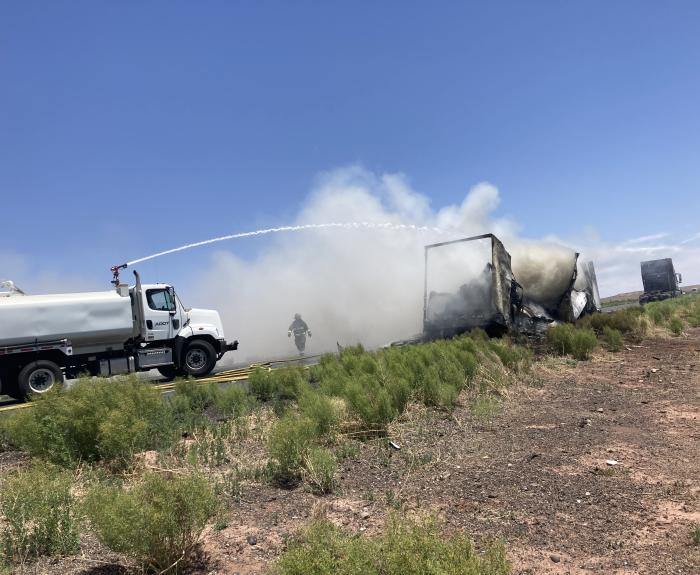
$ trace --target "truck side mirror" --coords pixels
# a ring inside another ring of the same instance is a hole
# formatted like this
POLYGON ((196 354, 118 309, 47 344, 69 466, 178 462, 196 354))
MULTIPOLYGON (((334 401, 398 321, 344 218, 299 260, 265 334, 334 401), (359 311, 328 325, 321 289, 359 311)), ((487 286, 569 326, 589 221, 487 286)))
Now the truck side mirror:
POLYGON ((682 283, 682 275, 680 273, 676 273, 677 282, 680 283, 682 283))

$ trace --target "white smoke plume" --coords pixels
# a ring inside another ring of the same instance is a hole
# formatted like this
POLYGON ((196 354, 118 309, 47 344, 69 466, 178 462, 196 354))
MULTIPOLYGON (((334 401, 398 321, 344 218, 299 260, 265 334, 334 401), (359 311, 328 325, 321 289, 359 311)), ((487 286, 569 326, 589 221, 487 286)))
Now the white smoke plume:
POLYGON ((512 257, 512 270, 517 280, 523 287, 528 299, 537 302, 547 308, 556 307, 556 303, 570 286, 576 263, 576 253, 573 249, 551 242, 538 242, 527 240, 516 240, 512 238, 505 244, 512 257))
MULTIPOLYGON (((295 351, 287 336, 287 329, 295 313, 300 313, 314 335, 308 342, 307 353, 336 349, 336 342, 345 345, 361 342, 370 348, 419 333, 422 327, 424 264, 424 244, 492 231, 500 236, 512 236, 514 227, 508 220, 490 218, 499 201, 498 190, 489 184, 479 184, 470 190, 461 204, 432 211, 426 197, 414 192, 403 177, 395 175, 376 176, 356 167, 332 172, 323 176, 296 218, 295 225, 329 222, 367 222, 415 225, 429 229, 421 231, 377 229, 321 229, 276 235, 254 261, 246 261, 227 249, 216 254, 208 277, 203 278, 204 291, 193 301, 204 301, 221 312, 229 338, 237 337, 242 342, 238 359, 287 355, 295 351)), ((488 259, 484 258, 476 263, 469 261, 457 272, 462 282, 483 268, 488 259)))
MULTIPOLYGON (((641 287, 638 261, 652 257, 673 257, 681 267, 699 259, 700 250, 678 245, 656 245, 666 234, 653 234, 613 246, 591 236, 573 242, 551 237, 544 241, 518 239, 515 223, 493 215, 500 202, 497 188, 485 182, 470 188, 462 202, 435 210, 427 198, 413 190, 402 175, 376 175, 355 166, 324 174, 291 225, 302 226, 332 222, 360 222, 421 227, 421 231, 402 229, 346 229, 335 227, 276 234, 252 262, 235 255, 235 243, 215 253, 201 289, 190 299, 220 310, 229 338, 238 338, 241 344, 238 360, 294 354, 295 348, 286 333, 295 313, 300 313, 314 334, 307 346, 307 354, 336 349, 336 342, 345 345, 359 342, 374 347, 419 333, 422 327, 425 244, 492 232, 501 239, 511 254, 513 271, 531 299, 545 304, 560 295, 570 283, 576 251, 581 252, 580 260, 594 260, 603 296, 641 287)), ((434 250, 430 257, 429 290, 454 291, 463 283, 477 278, 490 258, 488 246, 482 245, 463 245, 443 251, 434 250)))

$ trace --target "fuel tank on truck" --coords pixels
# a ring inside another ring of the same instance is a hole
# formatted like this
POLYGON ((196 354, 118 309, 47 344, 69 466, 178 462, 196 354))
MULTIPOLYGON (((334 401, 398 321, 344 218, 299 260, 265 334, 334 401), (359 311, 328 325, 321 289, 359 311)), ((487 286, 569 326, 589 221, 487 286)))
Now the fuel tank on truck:
POLYGON ((27 342, 69 339, 73 346, 73 354, 87 353, 107 347, 122 349, 124 342, 133 335, 133 320, 130 296, 124 291, 122 296, 116 291, 98 292, 46 295, 25 295, 21 297, 10 297, 0 298, 0 347, 21 344, 27 342))

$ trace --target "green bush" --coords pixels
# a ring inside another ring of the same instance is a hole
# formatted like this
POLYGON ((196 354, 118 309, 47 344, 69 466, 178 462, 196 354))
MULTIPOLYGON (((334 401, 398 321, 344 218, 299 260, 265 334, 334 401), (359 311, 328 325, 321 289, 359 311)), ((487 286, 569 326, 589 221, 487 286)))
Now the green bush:
POLYGON ((552 351, 560 355, 570 355, 579 360, 584 360, 589 358, 591 352, 597 347, 597 339, 594 331, 589 328, 582 328, 569 324, 559 324, 549 328, 547 332, 547 341, 549 346, 552 351))
POLYGON ((674 313, 674 305, 671 300, 665 300, 667 301, 652 302, 643 307, 645 312, 654 324, 661 326, 665 325, 670 320, 674 313))
POLYGON ((218 386, 211 384, 206 385, 198 384, 195 380, 189 379, 187 380, 180 380, 175 383, 175 391, 167 400, 171 415, 177 427, 183 431, 192 431, 207 424, 206 412, 214 408, 218 386))
POLYGON ((292 413, 288 413, 279 419, 275 424, 271 432, 268 442, 268 446, 270 457, 270 470, 271 476, 276 483, 285 486, 292 486, 299 482, 305 459, 316 435, 316 427, 313 421, 307 417, 300 416, 292 413))
POLYGON ((338 424, 338 415, 335 407, 330 397, 314 391, 310 391, 303 394, 299 399, 299 407, 300 413, 312 421, 315 428, 314 434, 318 436, 325 436, 331 434, 338 424))
POLYGON ((470 410, 473 416, 478 419, 484 421, 488 421, 493 419, 500 409, 501 405, 497 399, 488 395, 478 395, 470 404, 470 410))
POLYGON ((690 535, 691 541, 694 546, 700 546, 700 523, 692 523, 690 530, 690 535))
POLYGON ((591 353, 598 345, 597 337, 593 331, 589 329, 575 329, 572 340, 572 350, 571 355, 576 359, 581 360, 585 360, 589 358, 591 353))
POLYGON ((602 338, 604 345, 608 351, 614 352, 618 352, 622 350, 624 345, 622 336, 620 332, 616 329, 605 326, 603 330, 602 338))
POLYGON ((681 335, 683 332, 684 325, 681 319, 677 317, 672 317, 668 323, 668 327, 671 332, 675 335, 681 335))
POLYGON ((446 537, 433 520, 417 522, 404 517, 393 516, 388 520, 381 536, 374 539, 363 536, 354 536, 346 533, 328 521, 315 522, 304 532, 299 540, 293 542, 275 564, 272 571, 277 575, 423 575, 427 574, 444 575, 506 575, 511 572, 502 543, 489 544, 481 551, 476 550, 468 538, 461 534, 446 537))
POLYGON ((35 465, 28 469, 17 471, 4 480, 0 488, 0 509, 3 518, 0 539, 2 543, 2 554, 6 563, 23 564, 27 559, 44 555, 67 555, 76 553, 79 549, 79 529, 80 517, 76 501, 71 492, 72 484, 72 477, 70 473, 49 467, 35 465))
POLYGON ((215 405, 221 415, 228 417, 240 417, 250 412, 254 407, 255 403, 254 399, 243 386, 235 384, 231 384, 219 389, 215 405))
POLYGON ((186 566, 188 557, 207 523, 217 512, 217 502, 211 487, 203 477, 198 475, 177 475, 170 478, 154 473, 147 473, 142 481, 128 490, 115 486, 98 485, 87 494, 85 505, 87 515, 101 542, 114 551, 132 557, 141 563, 146 570, 161 573, 182 573, 186 566))
POLYGON ((491 339, 489 348, 499 357, 502 364, 507 368, 517 373, 528 369, 530 365, 532 357, 530 350, 521 346, 516 346, 506 342, 491 339))
POLYGON ((640 307, 635 307, 608 313, 597 313, 586 316, 577 322, 577 327, 589 328, 593 329, 597 334, 603 334, 605 328, 615 329, 622 334, 628 334, 641 337, 646 330, 646 323, 641 320, 644 313, 644 308, 640 307))
POLYGON ((57 389, 36 398, 33 409, 25 409, 2 422, 6 437, 16 446, 35 456, 39 456, 62 466, 70 466, 82 461, 92 462, 102 460, 117 465, 125 465, 135 452, 162 447, 171 443, 176 435, 175 426, 158 390, 134 377, 112 380, 84 379, 77 382, 69 389, 57 389))
POLYGON ((234 384, 223 387, 216 383, 203 384, 191 379, 176 382, 175 391, 168 399, 167 403, 172 418, 177 428, 182 431, 190 431, 205 426, 216 420, 240 416, 250 411, 254 403, 254 399, 242 386, 234 384))
MULTIPOLYGON (((382 432, 404 410, 412 397, 429 406, 450 409, 454 406, 461 391, 473 382, 481 362, 489 365, 483 371, 494 374, 493 381, 502 381, 506 373, 503 368, 514 371, 527 369, 531 355, 529 351, 510 342, 489 340, 485 333, 477 331, 472 334, 458 337, 453 340, 390 348, 370 353, 359 347, 346 348, 337 356, 328 355, 321 358, 320 364, 310 369, 310 380, 322 395, 343 398, 351 413, 365 431, 382 432)), ((314 420, 326 413, 326 408, 313 413, 306 407, 302 411, 314 420)), ((264 389, 273 387, 262 382, 257 387, 264 389)), ((490 380, 486 377, 482 382, 486 389, 490 380)))
POLYGON ((387 389, 382 386, 380 380, 376 377, 368 374, 364 374, 352 379, 345 385, 344 396, 352 413, 361 420, 364 429, 374 431, 383 431, 398 414, 398 410, 394 407, 391 396, 387 389))
POLYGON ((572 342, 574 327, 571 325, 565 323, 551 326, 546 333, 546 338, 549 349, 558 355, 567 355, 571 353, 572 347, 572 342))
POLYGON ((283 401, 296 400, 308 386, 307 374, 303 368, 294 366, 271 370, 260 368, 255 369, 249 379, 249 390, 255 397, 261 401, 283 401))
POLYGON ((335 475, 337 467, 336 459, 332 451, 324 448, 314 447, 309 450, 306 455, 303 462, 303 475, 305 479, 317 493, 324 494, 332 492, 335 486, 335 475))

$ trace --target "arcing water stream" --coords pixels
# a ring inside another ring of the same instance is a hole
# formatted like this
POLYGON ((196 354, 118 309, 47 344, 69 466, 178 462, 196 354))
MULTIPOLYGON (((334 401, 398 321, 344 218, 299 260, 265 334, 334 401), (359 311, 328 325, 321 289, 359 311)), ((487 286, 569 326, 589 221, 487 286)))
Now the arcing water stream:
POLYGON ((427 232, 442 233, 440 229, 423 226, 418 226, 409 224, 359 222, 353 222, 341 223, 338 222, 334 223, 308 224, 293 226, 287 226, 263 229, 249 232, 244 232, 215 238, 185 245, 160 252, 134 260, 127 262, 126 265, 129 266, 166 255, 206 245, 228 240, 256 236, 285 232, 295 232, 308 230, 332 228, 351 229, 376 229, 399 230, 407 230, 419 232, 427 232))

